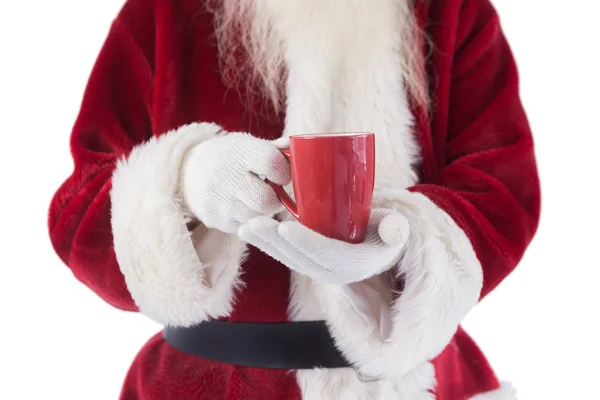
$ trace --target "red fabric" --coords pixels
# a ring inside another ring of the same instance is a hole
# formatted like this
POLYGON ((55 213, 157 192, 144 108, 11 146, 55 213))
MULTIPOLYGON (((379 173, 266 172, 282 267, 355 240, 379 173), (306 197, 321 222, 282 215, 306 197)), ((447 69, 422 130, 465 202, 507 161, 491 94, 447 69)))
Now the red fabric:
POLYGON ((491 367, 478 347, 460 327, 454 338, 446 348, 433 362, 435 368, 437 384, 435 390, 438 400, 447 400, 468 399, 478 394, 499 388, 499 383, 491 367))
POLYGON ((446 0, 447 7, 431 7, 429 20, 444 22, 430 27, 434 47, 431 65, 436 103, 429 125, 423 123, 424 118, 417 118, 421 123, 418 130, 423 150, 423 182, 409 189, 425 195, 447 212, 467 234, 483 267, 484 277, 483 297, 496 287, 516 266, 537 229, 540 211, 540 190, 531 132, 519 96, 517 68, 506 40, 502 33, 497 14, 488 1, 468 0, 462 2, 446 0), (448 37, 448 32, 454 32, 453 37, 448 37))
POLYGON ((165 343, 160 334, 153 337, 143 348, 131 367, 121 394, 120 400, 137 400, 141 399, 156 400, 217 400, 226 399, 231 400, 300 399, 300 393, 295 381, 294 375, 286 371, 270 370, 242 367, 235 367, 212 361, 204 361, 200 364, 191 356, 173 349, 165 343))
MULTIPOLYGON (((268 139, 279 137, 283 124, 283 116, 269 119, 248 112, 236 92, 225 88, 219 75, 216 51, 212 44, 213 25, 210 16, 199 8, 199 0, 129 0, 113 24, 92 73, 72 135, 71 146, 75 170, 57 192, 50 207, 49 226, 51 239, 56 251, 78 279, 111 304, 123 310, 136 311, 115 258, 109 217, 111 176, 116 160, 150 137, 194 121, 211 121, 222 125, 228 130, 243 130, 268 139)), ((418 3, 417 14, 433 45, 428 66, 434 104, 431 114, 416 107, 417 133, 422 149, 421 183, 410 189, 425 194, 448 213, 466 231, 484 268, 484 297, 515 268, 536 229, 539 216, 539 188, 530 130, 518 96, 518 80, 513 58, 499 27, 497 15, 487 0, 448 0, 418 3)), ((156 336, 141 350, 126 379, 122 399, 291 399, 301 397, 293 374, 226 366, 180 354, 156 336)), ((253 250, 244 267, 245 287, 230 318, 237 321, 285 321, 290 276, 286 268, 253 250)), ((482 353, 461 329, 449 346, 435 361, 438 400, 459 400, 499 386, 482 353)))

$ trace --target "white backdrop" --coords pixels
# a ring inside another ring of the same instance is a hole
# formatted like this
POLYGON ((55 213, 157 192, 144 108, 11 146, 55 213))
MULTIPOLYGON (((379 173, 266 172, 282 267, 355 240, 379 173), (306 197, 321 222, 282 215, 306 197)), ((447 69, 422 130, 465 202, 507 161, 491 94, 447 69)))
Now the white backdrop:
MULTIPOLYGON (((46 214, 51 195, 72 170, 68 147, 69 134, 91 68, 111 21, 124 0, 83 1, 79 0, 0 1, 0 175, 2 186, 0 201, 0 316, 0 400, 25 399, 104 400, 117 398, 124 375, 138 350, 159 327, 140 315, 121 312, 109 307, 75 279, 51 249, 46 229, 46 214)), ((521 400, 556 400, 600 399, 597 389, 600 330, 599 296, 600 262, 597 250, 600 246, 598 195, 600 151, 600 116, 599 5, 591 0, 495 0, 505 29, 520 66, 523 98, 534 132, 543 191, 543 214, 539 232, 517 271, 469 315, 464 326, 477 340, 502 379, 511 380, 519 390, 521 400)))

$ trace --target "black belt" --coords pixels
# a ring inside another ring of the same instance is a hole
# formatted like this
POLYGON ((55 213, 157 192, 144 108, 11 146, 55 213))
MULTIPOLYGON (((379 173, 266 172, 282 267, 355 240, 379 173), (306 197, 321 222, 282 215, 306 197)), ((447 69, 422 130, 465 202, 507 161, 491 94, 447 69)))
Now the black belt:
POLYGON ((250 323, 218 321, 214 319, 189 328, 166 327, 162 334, 168 344, 181 351, 202 358, 240 366, 292 370, 299 369, 351 367, 336 347, 327 327, 323 321, 276 323, 250 323))

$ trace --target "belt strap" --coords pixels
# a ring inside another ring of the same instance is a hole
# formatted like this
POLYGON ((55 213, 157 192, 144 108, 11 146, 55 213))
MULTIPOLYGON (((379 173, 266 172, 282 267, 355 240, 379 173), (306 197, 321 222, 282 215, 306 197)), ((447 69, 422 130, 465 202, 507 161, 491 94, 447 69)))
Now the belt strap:
POLYGON ((320 368, 338 368, 351 367, 336 347, 327 327, 323 321, 276 323, 260 323, 230 322, 214 320, 205 322, 195 326, 186 328, 176 327, 166 327, 163 332, 163 337, 168 344, 181 351, 202 358, 240 366, 288 370, 320 368))

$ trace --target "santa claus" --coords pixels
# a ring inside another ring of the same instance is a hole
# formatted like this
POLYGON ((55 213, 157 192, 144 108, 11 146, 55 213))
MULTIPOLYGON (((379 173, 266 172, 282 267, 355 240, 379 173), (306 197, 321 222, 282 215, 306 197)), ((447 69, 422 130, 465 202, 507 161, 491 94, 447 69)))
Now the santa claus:
POLYGON ((513 388, 499 382, 480 350, 459 325, 464 316, 515 268, 536 231, 541 206, 532 136, 519 97, 517 68, 490 0, 128 0, 115 20, 93 70, 70 141, 75 170, 57 192, 51 204, 49 224, 53 247, 78 279, 111 304, 123 310, 138 311, 167 327, 147 343, 133 363, 122 390, 121 400, 217 399, 393 399, 416 400, 516 399, 513 388), (366 242, 353 245, 324 237, 291 220, 265 178, 283 185, 290 184, 290 167, 280 151, 289 135, 341 131, 374 131, 376 139, 376 179, 372 213, 366 242))

